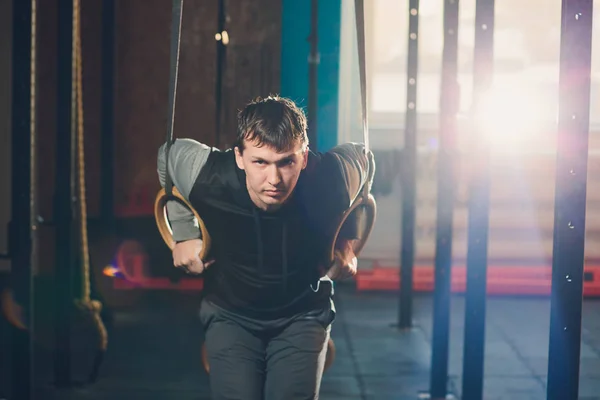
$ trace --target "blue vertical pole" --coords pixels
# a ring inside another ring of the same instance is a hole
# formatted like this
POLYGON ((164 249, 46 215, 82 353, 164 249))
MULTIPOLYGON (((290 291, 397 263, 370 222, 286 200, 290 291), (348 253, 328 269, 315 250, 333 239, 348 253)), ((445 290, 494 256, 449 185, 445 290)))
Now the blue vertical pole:
POLYGON ((419 24, 419 0, 409 0, 409 24, 407 70, 407 96, 404 146, 402 176, 403 180, 402 191, 402 214, 400 264, 399 319, 398 325, 400 329, 409 329, 412 325, 413 270, 414 264, 415 242, 416 197, 417 119, 417 92, 419 24))
POLYGON ((458 102, 457 67, 457 46, 459 6, 459 0, 444 0, 444 42, 440 107, 440 146, 438 152, 437 217, 435 273, 434 311, 430 386, 430 394, 432 399, 445 399, 447 394, 449 345, 452 248, 454 197, 454 161, 456 145, 456 118, 458 102))
MULTIPOLYGON (((472 180, 469 184, 469 206, 467 268, 465 307, 465 318, 462 395, 467 400, 481 400, 483 396, 485 345, 485 333, 487 277, 490 181, 489 164, 490 150, 483 134, 476 125, 474 133, 477 137, 475 152, 472 156, 473 164, 471 171, 472 180)), ((474 59, 473 75, 475 112, 477 112, 477 106, 490 88, 493 80, 494 46, 494 0, 477 0, 476 6, 474 59)))
POLYGON ((563 0, 559 84, 559 107, 555 199, 554 240, 552 274, 547 400, 578 399, 583 286, 587 175, 589 130, 593 5, 593 0, 563 0))

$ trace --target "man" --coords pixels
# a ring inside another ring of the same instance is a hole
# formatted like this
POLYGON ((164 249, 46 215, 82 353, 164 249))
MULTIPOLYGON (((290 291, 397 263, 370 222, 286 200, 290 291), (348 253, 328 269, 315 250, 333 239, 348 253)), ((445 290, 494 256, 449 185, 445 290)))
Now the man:
MULTIPOLYGON (((167 210, 176 245, 173 251, 174 265, 196 274, 203 274, 204 286, 200 317, 206 331, 205 343, 210 367, 212 399, 273 400, 317 399, 319 391, 331 326, 334 316, 332 279, 344 279, 355 275, 357 261, 352 249, 352 241, 356 236, 355 229, 345 227, 337 246, 336 258, 332 265, 328 253, 340 218, 364 185, 371 186, 374 169, 373 155, 364 153, 364 146, 356 144, 341 145, 324 154, 309 152, 306 119, 302 111, 290 99, 269 97, 251 102, 238 115, 237 142, 232 150, 220 151, 190 139, 179 139, 172 144, 168 159, 168 172, 175 186, 200 215, 211 237, 209 260, 200 260, 198 256, 202 247, 200 231, 192 213, 179 202, 167 202, 167 210)), ((165 185, 166 163, 165 144, 158 152, 158 172, 161 185, 165 185)))

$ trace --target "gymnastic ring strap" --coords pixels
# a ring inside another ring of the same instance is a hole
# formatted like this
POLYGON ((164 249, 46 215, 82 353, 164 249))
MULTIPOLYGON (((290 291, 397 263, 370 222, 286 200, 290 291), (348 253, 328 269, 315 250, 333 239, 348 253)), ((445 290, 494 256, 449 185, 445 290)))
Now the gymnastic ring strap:
POLYGON ((183 0, 173 0, 172 5, 171 37, 170 54, 170 77, 169 88, 168 109, 167 128, 165 152, 166 161, 165 182, 165 192, 170 196, 173 190, 173 183, 168 171, 170 149, 174 139, 174 128, 175 110, 177 89, 180 51, 181 28, 183 0))
MULTIPOLYGON (((372 231, 376 217, 376 203, 374 198, 370 191, 370 182, 373 177, 373 166, 369 165, 369 175, 363 184, 361 192, 341 217, 329 251, 329 256, 332 263, 335 259, 335 253, 338 236, 349 216, 357 212, 363 212, 365 216, 364 222, 365 226, 364 230, 360 235, 355 245, 354 251, 356 256, 360 254, 366 243, 372 231)), ((371 165, 371 159, 369 147, 369 138, 367 96, 366 71, 365 49, 364 6, 364 0, 355 0, 356 29, 357 37, 361 100, 363 137, 367 162, 371 165)))
POLYGON ((168 98, 169 108, 165 153, 166 164, 165 171, 165 187, 159 191, 155 199, 154 210, 154 214, 158 229, 164 241, 171 250, 174 249, 176 243, 166 214, 166 205, 168 201, 180 201, 192 211, 197 220, 201 230, 203 243, 203 247, 199 256, 201 260, 205 261, 210 248, 211 239, 204 223, 197 212, 185 198, 181 194, 173 184, 172 178, 169 173, 169 155, 171 146, 174 141, 174 123, 178 77, 181 33, 181 26, 183 6, 183 0, 173 0, 172 5, 171 37, 170 66, 169 99, 168 98))
POLYGON ((164 241, 171 250, 173 250, 176 243, 173 238, 173 234, 166 214, 166 207, 167 201, 179 201, 191 210, 198 222, 202 236, 203 244, 199 257, 201 260, 205 261, 211 246, 211 238, 203 221, 197 212, 185 198, 180 193, 176 187, 172 187, 172 196, 167 195, 166 190, 161 188, 156 197, 154 207, 154 214, 159 232, 164 241))
POLYGON ((364 9, 364 0, 355 0, 356 31, 357 33, 358 60, 359 64, 359 76, 360 84, 361 104, 363 137, 365 148, 365 152, 368 153, 370 148, 369 137, 367 97, 366 68, 365 32, 364 9))

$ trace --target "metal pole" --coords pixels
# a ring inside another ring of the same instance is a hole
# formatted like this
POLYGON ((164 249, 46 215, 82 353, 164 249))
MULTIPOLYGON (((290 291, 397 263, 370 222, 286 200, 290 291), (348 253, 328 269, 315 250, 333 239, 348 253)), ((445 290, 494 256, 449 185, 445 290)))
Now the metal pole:
MULTIPOLYGON (((471 400, 481 400, 483 395, 485 344, 486 297, 487 291, 487 273, 490 181, 489 166, 490 149, 479 126, 475 123, 473 129, 475 148, 469 156, 471 160, 468 208, 469 206, 467 269, 465 304, 465 328, 464 335, 462 397, 471 400)), ((482 98, 490 88, 493 78, 494 48, 494 0, 476 0, 474 60, 473 76, 474 88, 474 112, 477 113, 477 105, 482 104, 482 98)))
POLYGON ((405 126, 405 135, 403 172, 402 199, 402 214, 400 268, 399 315, 399 329, 406 329, 412 327, 413 270, 414 266, 416 197, 416 178, 417 117, 416 109, 417 101, 418 49, 419 0, 409 0, 409 28, 407 74, 407 102, 405 126))
POLYGON ((559 105, 554 230, 548 372, 547 400, 578 399, 581 331, 586 203, 590 100, 591 53, 593 17, 593 0, 562 0, 562 18, 559 84, 559 105))
POLYGON ((456 76, 457 66, 457 42, 459 9, 457 0, 444 0, 444 40, 442 80, 440 104, 440 144, 438 154, 437 221, 436 244, 434 307, 430 391, 432 399, 445 399, 447 395, 449 340, 450 306, 452 251, 454 195, 454 159, 456 135, 456 113, 458 109, 458 96, 456 76))
POLYGON ((103 0, 102 19, 102 115, 101 159, 102 161, 101 191, 102 195, 101 200, 101 209, 102 221, 110 227, 114 221, 114 199, 113 195, 114 189, 114 118, 114 72, 115 66, 114 62, 115 54, 115 0, 103 0))
POLYGON ((58 14, 57 59, 57 71, 58 77, 57 94, 56 171, 54 204, 56 229, 55 234, 56 238, 55 279, 55 323, 56 345, 54 359, 54 366, 55 384, 59 387, 69 386, 71 379, 71 352, 70 348, 71 338, 70 327, 73 296, 73 289, 72 282, 74 254, 74 228, 73 224, 74 196, 71 185, 72 157, 72 93, 73 85, 72 56, 73 0, 59 0, 58 14))
POLYGON ((308 39, 310 44, 310 52, 308 60, 309 68, 308 108, 308 130, 307 134, 311 148, 315 151, 318 150, 317 113, 318 103, 317 105, 318 83, 318 67, 320 60, 320 55, 318 49, 318 0, 311 0, 311 32, 308 39))
POLYGON ((13 1, 12 42, 12 212, 10 232, 11 275, 14 292, 14 299, 22 307, 28 332, 13 328, 11 351, 12 369, 12 398, 22 400, 33 398, 34 355, 33 346, 34 314, 32 252, 33 237, 32 226, 31 180, 32 160, 35 154, 32 150, 33 139, 35 132, 34 120, 32 113, 35 109, 32 102, 35 98, 35 81, 34 56, 36 35, 35 30, 35 1, 13 1))

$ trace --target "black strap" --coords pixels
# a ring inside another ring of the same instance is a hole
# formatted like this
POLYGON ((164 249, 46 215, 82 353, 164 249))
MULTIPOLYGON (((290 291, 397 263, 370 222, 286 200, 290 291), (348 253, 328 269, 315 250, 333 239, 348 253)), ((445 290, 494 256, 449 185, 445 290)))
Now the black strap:
POLYGON ((175 107, 177 86, 180 48, 181 27, 183 0, 173 0, 172 9, 171 36, 170 67, 169 100, 169 112, 167 125, 166 148, 166 169, 165 173, 166 177, 165 186, 166 194, 171 197, 172 193, 173 183, 168 171, 169 156, 170 148, 174 140, 173 130, 175 115, 175 107))
POLYGON ((355 0, 356 31, 357 31, 358 58, 359 64, 360 87, 361 99, 362 116, 363 130, 363 138, 366 152, 369 152, 369 141, 368 120, 366 71, 365 48, 365 32, 364 9, 364 0, 355 0))

